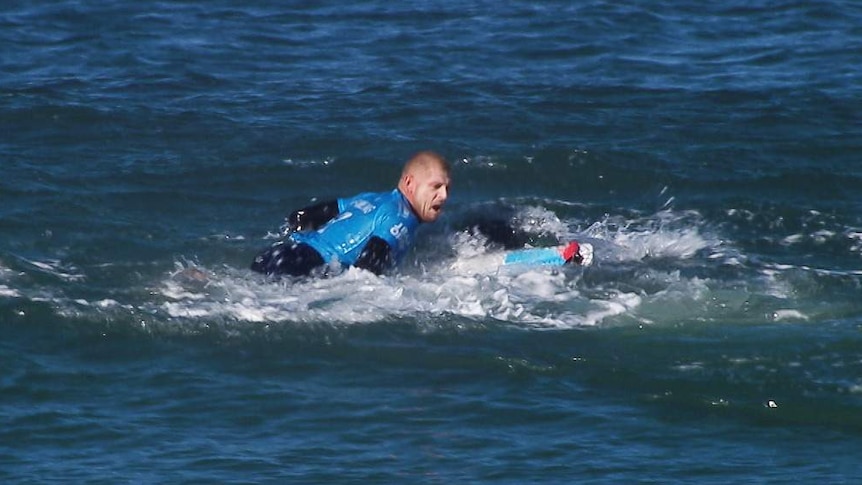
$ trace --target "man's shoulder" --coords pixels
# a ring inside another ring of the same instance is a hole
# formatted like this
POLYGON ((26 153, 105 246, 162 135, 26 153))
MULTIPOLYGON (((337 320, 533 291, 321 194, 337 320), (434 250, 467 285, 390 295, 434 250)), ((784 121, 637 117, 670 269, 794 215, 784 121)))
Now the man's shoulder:
POLYGON ((356 194, 351 196, 345 197, 340 198, 339 201, 342 201, 345 205, 349 205, 355 202, 359 202, 363 201, 370 202, 375 202, 389 198, 392 196, 392 192, 364 192, 356 194))
POLYGON ((397 188, 391 191, 360 194, 351 199, 349 207, 356 211, 373 217, 376 225, 385 229, 396 225, 406 227, 411 230, 417 226, 419 222, 406 199, 397 188))
POLYGON ((358 209, 364 213, 368 213, 379 208, 400 207, 403 198, 397 189, 392 191, 382 192, 367 192, 361 193, 348 197, 339 199, 339 203, 343 211, 350 208, 358 209))

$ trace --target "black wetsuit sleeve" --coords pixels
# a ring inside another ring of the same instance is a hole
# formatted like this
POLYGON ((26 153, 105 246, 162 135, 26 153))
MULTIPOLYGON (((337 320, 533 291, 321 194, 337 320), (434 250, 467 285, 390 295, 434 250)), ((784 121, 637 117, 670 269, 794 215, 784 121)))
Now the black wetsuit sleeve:
POLYGON ((370 271, 378 275, 380 275, 393 264, 390 245, 384 240, 374 235, 366 245, 354 265, 355 266, 370 271))
POLYGON ((290 214, 288 218, 288 224, 291 229, 297 231, 301 231, 316 230, 337 216, 339 212, 337 199, 309 206, 295 211, 290 214))
POLYGON ((488 242, 502 245, 506 249, 516 249, 523 248, 530 240, 529 235, 525 232, 514 227, 506 221, 501 219, 488 219, 479 221, 473 227, 487 238, 488 242))

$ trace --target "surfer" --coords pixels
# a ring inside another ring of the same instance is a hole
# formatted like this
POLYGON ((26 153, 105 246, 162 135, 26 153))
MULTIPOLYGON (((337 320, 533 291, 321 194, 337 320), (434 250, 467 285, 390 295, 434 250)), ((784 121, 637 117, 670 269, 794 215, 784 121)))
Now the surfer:
POLYGON ((420 224, 437 220, 449 195, 450 181, 450 168, 446 160, 438 154, 430 151, 423 151, 412 156, 404 165, 396 188, 389 192, 365 193, 320 203, 294 211, 288 218, 289 234, 285 239, 274 244, 255 257, 251 265, 251 270, 268 275, 304 276, 319 271, 324 274, 330 265, 345 267, 352 266, 368 270, 379 275, 396 264, 412 245, 415 233, 420 224))

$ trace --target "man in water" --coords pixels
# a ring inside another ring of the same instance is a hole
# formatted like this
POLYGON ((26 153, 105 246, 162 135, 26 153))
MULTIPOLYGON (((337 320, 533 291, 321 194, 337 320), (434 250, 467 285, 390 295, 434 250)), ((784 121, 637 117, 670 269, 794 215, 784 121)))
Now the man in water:
POLYGON ((444 158, 434 152, 422 151, 410 158, 404 166, 396 188, 392 191, 379 193, 363 193, 355 196, 325 202, 300 209, 290 214, 288 223, 291 233, 286 239, 275 244, 256 257, 251 266, 251 270, 269 275, 283 275, 300 276, 323 271, 332 264, 344 267, 353 266, 368 270, 378 275, 397 264, 412 245, 414 236, 419 224, 437 220, 448 197, 450 184, 450 168, 444 158))

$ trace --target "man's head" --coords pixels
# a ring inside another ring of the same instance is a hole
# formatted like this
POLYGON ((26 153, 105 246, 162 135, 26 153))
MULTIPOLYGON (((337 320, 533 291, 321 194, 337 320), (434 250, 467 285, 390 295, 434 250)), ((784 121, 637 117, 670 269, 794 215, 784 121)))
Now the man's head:
POLYGON ((449 166, 445 159, 436 153, 428 151, 416 153, 405 165, 398 183, 398 188, 408 201, 414 211, 422 222, 433 222, 438 218, 448 197, 450 182, 450 171, 449 166))

